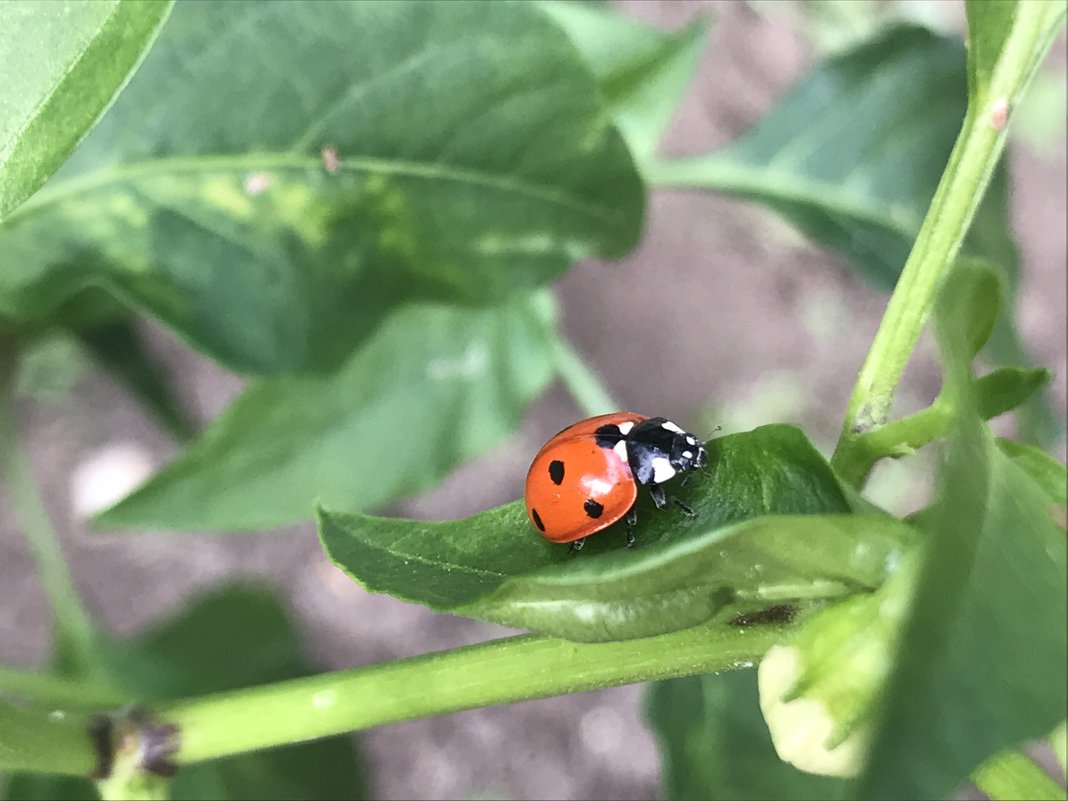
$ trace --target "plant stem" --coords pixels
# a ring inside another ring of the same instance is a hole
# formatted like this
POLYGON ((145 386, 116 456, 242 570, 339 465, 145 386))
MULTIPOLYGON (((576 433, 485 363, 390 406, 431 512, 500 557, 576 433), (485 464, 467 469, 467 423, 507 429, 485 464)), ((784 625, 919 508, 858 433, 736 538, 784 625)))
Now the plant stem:
POLYGON ((782 636, 782 628, 774 625, 733 628, 719 622, 648 639, 609 643, 585 644, 534 636, 521 636, 360 669, 349 670, 174 703, 156 714, 158 721, 179 726, 179 765, 406 720, 650 680, 749 666, 782 636))
POLYGON ((894 392, 929 315, 942 280, 956 256, 993 173, 1006 140, 1007 124, 994 124, 995 108, 1014 109, 1058 26, 1051 24, 1050 8, 1058 3, 1020 3, 989 86, 974 87, 964 124, 913 247, 900 276, 850 398, 841 433, 832 463, 846 481, 860 487, 866 475, 854 469, 850 452, 858 435, 886 423, 894 392))
POLYGON ((38 772, 88 777, 97 768, 98 756, 89 732, 90 720, 86 713, 15 707, 0 701, 0 770, 38 772))
POLYGON ((1018 799, 1030 799, 1034 801, 1058 801, 1065 798, 1065 789, 1029 757, 1018 751, 1007 751, 996 755, 981 765, 972 775, 972 780, 980 790, 993 801, 1014 801, 1018 799))
POLYGON ((584 361, 561 335, 555 338, 556 363, 559 374, 573 398, 586 415, 593 416, 622 410, 618 404, 584 361))
POLYGON ((86 710, 120 706, 129 700, 126 695, 111 687, 58 676, 29 671, 0 667, 0 698, 21 701, 33 701, 41 705, 67 706, 86 710))
MULTIPOLYGON (((931 406, 913 414, 855 436, 849 449, 843 453, 838 466, 840 474, 866 477, 881 458, 905 456, 932 442, 945 436, 955 415, 953 404, 940 395, 931 406)), ((1049 383, 1052 374, 1042 369, 1000 368, 972 381, 978 412, 985 421, 1013 409, 1049 383)))
POLYGON ((89 665, 96 629, 82 606, 60 547, 58 536, 49 518, 18 435, 12 388, 16 362, 15 352, 6 341, 0 343, 0 474, 5 479, 55 616, 57 645, 66 649, 79 665, 89 665))

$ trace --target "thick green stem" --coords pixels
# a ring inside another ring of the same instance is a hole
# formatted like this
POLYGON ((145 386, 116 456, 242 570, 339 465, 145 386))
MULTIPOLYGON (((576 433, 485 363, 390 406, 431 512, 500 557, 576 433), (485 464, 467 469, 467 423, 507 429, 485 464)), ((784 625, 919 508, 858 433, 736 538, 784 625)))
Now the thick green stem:
POLYGON ((94 626, 81 603, 60 547, 58 536, 49 518, 18 434, 12 387, 16 361, 14 349, 8 342, 0 342, 0 473, 6 481, 8 493, 14 504, 55 616, 57 643, 80 665, 90 665, 95 635, 94 626))
POLYGON ((1018 799, 1029 799, 1033 801, 1059 801, 1065 799, 1065 789, 1029 757, 1018 751, 1007 751, 989 759, 974 772, 971 778, 979 789, 992 801, 1014 801, 1018 799))
POLYGON ((561 335, 556 340, 555 348, 557 369, 569 392, 586 415, 593 416, 621 410, 602 383, 593 373, 583 360, 561 335))
POLYGON ((98 754, 90 734, 90 719, 86 714, 73 711, 15 707, 0 700, 0 771, 42 772, 65 775, 90 776, 98 767, 98 754))
POLYGON ((1057 26, 1051 25, 1051 8, 1059 3, 1021 3, 989 85, 978 87, 970 98, 967 116, 912 250, 903 269, 849 400, 840 438, 832 462, 844 478, 859 487, 867 475, 854 469, 852 451, 858 436, 886 423, 894 393, 926 322, 943 278, 956 256, 990 180, 1006 140, 1006 115, 1014 108, 1047 48, 1057 26))
POLYGON ((535 636, 521 636, 365 668, 333 673, 175 703, 157 712, 157 720, 179 726, 177 763, 184 764, 423 717, 645 681, 749 666, 784 635, 781 627, 773 625, 731 629, 720 622, 648 639, 611 643, 583 644, 535 636))

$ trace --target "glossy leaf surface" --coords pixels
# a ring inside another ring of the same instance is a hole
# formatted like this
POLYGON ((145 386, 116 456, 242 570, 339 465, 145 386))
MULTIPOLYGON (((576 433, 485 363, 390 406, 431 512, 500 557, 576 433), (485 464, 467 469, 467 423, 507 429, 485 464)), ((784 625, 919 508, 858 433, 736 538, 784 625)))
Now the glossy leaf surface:
POLYGON ((331 369, 400 301, 413 298, 492 302, 550 280, 584 255, 621 256, 635 244, 642 224, 643 190, 626 145, 612 123, 596 82, 562 30, 531 5, 470 2, 181 3, 127 90, 62 170, 0 229, 0 315, 26 320, 48 317, 74 290, 101 283, 175 329, 180 336, 236 370, 263 374, 331 369))
POLYGON ((651 502, 639 501, 639 547, 632 551, 623 547, 622 524, 592 537, 578 556, 537 536, 519 501, 463 520, 435 523, 320 511, 320 535, 329 557, 367 588, 441 609, 576 640, 607 640, 649 636, 696 625, 733 603, 751 609, 796 600, 840 596, 879 585, 897 554, 911 540, 911 528, 882 515, 850 516, 851 506, 825 462, 799 430, 790 426, 773 425, 709 442, 711 476, 698 477, 677 495, 697 512, 696 518, 654 511, 651 502))

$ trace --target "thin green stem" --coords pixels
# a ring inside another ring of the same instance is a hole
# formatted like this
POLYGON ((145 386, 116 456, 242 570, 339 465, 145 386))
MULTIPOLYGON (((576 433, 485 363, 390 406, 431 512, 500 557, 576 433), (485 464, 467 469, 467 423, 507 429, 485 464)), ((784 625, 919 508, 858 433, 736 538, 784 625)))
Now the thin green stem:
MULTIPOLYGON (((878 460, 889 457, 894 458, 907 455, 947 435, 950 425, 955 416, 953 404, 940 395, 930 407, 856 436, 839 461, 838 469, 845 475, 861 476, 866 478, 878 460)), ((1051 373, 1042 369, 1000 368, 973 381, 973 393, 981 418, 988 420, 1013 409, 1050 382, 1051 373)))
POLYGON ((645 681, 749 666, 784 636, 782 628, 774 625, 737 628, 711 624, 667 635, 625 642, 585 644, 534 636, 521 636, 360 669, 349 670, 174 703, 157 712, 157 720, 179 726, 177 763, 184 764, 423 717, 645 681))
POLYGON ((593 416, 621 410, 621 408, 585 362, 562 336, 557 336, 555 345, 557 369, 568 390, 585 414, 593 416))
POLYGON ((18 435, 12 388, 16 360, 13 349, 7 347, 8 343, 0 342, 0 473, 6 481, 8 492, 12 498, 55 616, 57 642, 81 665, 89 665, 95 636, 95 629, 79 598, 59 544, 58 536, 49 518, 18 435))
POLYGON ((989 86, 980 87, 969 100, 969 108, 963 126, 917 238, 896 285, 851 396, 832 464, 847 481, 859 487, 867 475, 855 469, 851 451, 859 435, 886 423, 894 393, 930 313, 941 282, 957 254, 991 178, 1006 140, 1005 111, 1014 108, 1045 52, 1056 28, 1051 22, 1048 6, 1057 4, 1021 3, 989 86))
POLYGON ((0 700, 0 771, 27 771, 79 776, 90 776, 98 766, 98 757, 90 734, 90 717, 83 712, 15 707, 0 700))
POLYGON ((1029 757, 1018 751, 1007 751, 990 758, 974 772, 971 778, 978 788, 992 801, 1016 801, 1020 799, 1028 799, 1032 801, 1063 801, 1067 795, 1065 789, 1029 757))
POLYGON ((88 710, 120 706, 129 700, 127 696, 113 687, 43 673, 0 667, 0 700, 31 701, 40 705, 73 707, 88 710))

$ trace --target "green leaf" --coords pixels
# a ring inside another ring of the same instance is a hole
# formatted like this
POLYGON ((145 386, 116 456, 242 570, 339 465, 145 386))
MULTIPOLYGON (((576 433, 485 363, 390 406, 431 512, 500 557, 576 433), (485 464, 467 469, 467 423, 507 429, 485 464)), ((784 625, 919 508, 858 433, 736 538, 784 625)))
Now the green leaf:
POLYGON ((677 494, 698 513, 695 518, 657 513, 646 499, 639 500, 639 547, 632 551, 623 547, 622 524, 591 539, 578 556, 539 537, 527 519, 522 502, 508 504, 463 520, 436 523, 319 511, 320 536, 329 558, 370 591, 387 593, 435 608, 575 640, 596 641, 649 636, 698 624, 733 603, 749 611, 801 599, 836 597, 880 584, 891 562, 911 535, 911 529, 891 518, 873 515, 856 516, 825 461, 796 427, 772 424, 748 433, 723 437, 708 444, 712 476, 699 476, 677 494))
POLYGON ((695 71, 709 28, 709 21, 700 18, 678 33, 665 33, 628 18, 613 10, 558 0, 544 0, 538 5, 565 30, 595 75, 608 101, 617 125, 639 164, 653 157, 660 138, 678 107, 695 71))
POLYGON ((960 42, 914 26, 895 26, 851 50, 820 63, 795 83, 779 103, 742 137, 713 153, 651 165, 647 177, 655 184, 709 189, 761 202, 777 211, 815 241, 842 254, 873 283, 885 289, 893 287, 917 234, 964 117, 966 105, 964 51, 960 42))
POLYGON ((883 703, 883 714, 857 794, 865 798, 934 798, 947 797, 978 765, 995 753, 1047 735, 1064 717, 1068 697, 1068 649, 1064 624, 1068 609, 1066 536, 1049 515, 1053 499, 1027 472, 999 451, 977 412, 971 389, 967 336, 953 272, 943 291, 938 317, 947 391, 959 413, 937 503, 921 520, 929 535, 919 582, 883 703))
POLYGON ((953 268, 959 273, 954 282, 954 290, 959 296, 953 306, 963 317, 957 324, 964 333, 967 352, 973 358, 979 353, 990 337, 995 325, 1001 303, 1001 288, 999 276, 989 264, 981 259, 959 259, 953 268))
POLYGON ((249 387, 181 456, 134 493, 95 519, 100 526, 211 530, 271 527, 312 517, 317 500, 344 509, 374 508, 429 486, 461 462, 487 450, 515 429, 527 404, 545 388, 552 376, 553 314, 549 296, 540 294, 496 308, 475 309, 413 304, 395 313, 336 373, 324 377, 263 379, 249 387))
POLYGON ((126 317, 109 323, 73 332, 80 342, 106 370, 134 395, 156 418, 177 441, 183 442, 191 438, 195 432, 195 426, 171 387, 163 367, 146 347, 133 319, 126 317))
POLYGON ((812 800, 842 797, 843 784, 839 780, 803 773, 781 761, 776 753, 759 707, 755 671, 743 670, 664 681, 651 685, 644 698, 644 713, 658 741, 662 764, 661 773, 664 798, 668 801, 691 801, 721 799, 812 800))
MULTIPOLYGON (((230 586, 203 596, 161 627, 128 643, 114 643, 105 653, 112 676, 134 699, 144 702, 214 693, 308 675, 312 672, 299 654, 299 641, 284 611, 269 592, 255 587, 230 586)), ((367 798, 363 772, 348 736, 333 738, 182 767, 171 784, 171 797, 177 801, 208 798, 243 799, 367 798)), ((19 776, 12 780, 10 798, 96 798, 89 781, 59 783, 51 778, 19 776)))
MULTIPOLYGON (((968 102, 966 56, 960 41, 913 26, 894 26, 853 49, 814 66, 758 124, 737 140, 709 154, 651 164, 642 171, 652 184, 710 190, 756 201, 776 211, 812 240, 840 254, 872 284, 885 290, 893 288, 917 237, 966 112, 968 102)), ((1007 172, 1003 164, 996 169, 963 246, 963 255, 981 257, 1000 270, 1010 296, 1014 296, 1019 257, 1010 229, 1007 172)), ((1013 321, 1013 303, 1006 303, 990 345, 991 355, 1001 363, 1029 362, 1013 321)), ((1047 406, 1037 397, 1020 416, 1033 439, 1047 437, 1059 427, 1047 406)))
POLYGON ((137 2, 133 0, 98 0, 94 3, 9 1, 0 4, 0 75, 4 75, 0 90, 0 221, 38 189, 62 163, 108 107, 138 65, 171 11, 171 2, 137 2))
POLYGON ((1001 451, 1056 503, 1063 504, 1068 503, 1068 473, 1064 464, 1036 447, 1004 439, 998 439, 997 444, 1001 451))
POLYGON ((421 3, 384 1, 352 3, 179 3, 153 50, 114 107, 59 173, 0 228, 0 315, 21 319, 48 317, 71 291, 100 283, 166 323, 190 343, 238 370, 263 373, 332 369, 400 301, 414 298, 493 302, 545 283, 583 256, 619 257, 633 246, 641 232, 643 188, 624 141, 612 124, 596 82, 563 32, 532 5, 475 2, 421 3))
POLYGON ((1002 50, 1011 31, 1018 4, 1017 0, 966 0, 965 9, 968 20, 969 38, 967 61, 969 80, 969 92, 974 95, 983 91, 992 81, 1002 50))

